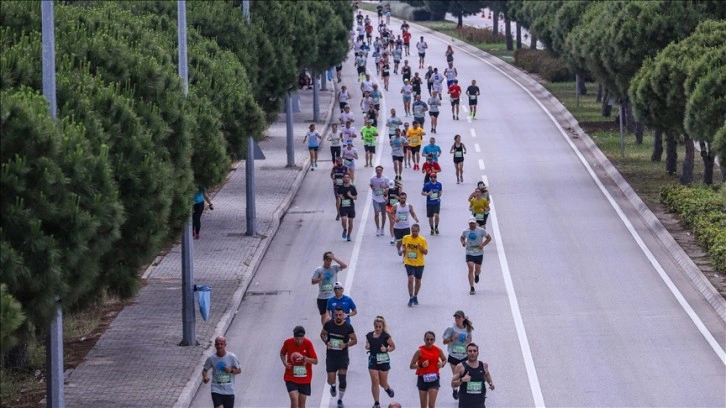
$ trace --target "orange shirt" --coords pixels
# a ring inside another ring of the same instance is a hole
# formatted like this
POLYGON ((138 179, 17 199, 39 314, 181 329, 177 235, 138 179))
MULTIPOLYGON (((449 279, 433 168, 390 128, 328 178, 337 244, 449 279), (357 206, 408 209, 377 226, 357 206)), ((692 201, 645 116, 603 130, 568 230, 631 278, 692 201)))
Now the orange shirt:
POLYGON ((441 352, 439 348, 434 345, 429 350, 425 345, 418 348, 421 352, 421 356, 418 361, 419 364, 419 368, 416 369, 416 373, 419 377, 425 374, 434 373, 438 374, 439 370, 438 363, 441 352), (428 367, 420 367, 420 365, 425 361, 429 361, 428 367))
POLYGON ((303 357, 318 359, 312 343, 308 338, 304 338, 302 343, 299 347, 295 342, 295 338, 289 338, 285 340, 281 349, 281 354, 286 354, 286 359, 288 363, 292 364, 292 368, 285 368, 284 380, 298 384, 310 384, 312 380, 312 365, 309 363, 302 364, 297 362, 292 361, 291 356, 293 353, 297 352, 303 355, 303 357))

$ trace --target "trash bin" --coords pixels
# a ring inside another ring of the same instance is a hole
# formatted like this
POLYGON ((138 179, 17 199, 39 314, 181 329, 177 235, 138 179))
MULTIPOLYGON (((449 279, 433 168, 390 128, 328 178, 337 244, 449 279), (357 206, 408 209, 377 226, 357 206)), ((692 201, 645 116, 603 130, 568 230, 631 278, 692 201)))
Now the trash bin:
POLYGON ((199 309, 202 317, 204 321, 208 321, 211 305, 211 286, 207 285, 203 285, 195 287, 198 293, 198 297, 199 309))

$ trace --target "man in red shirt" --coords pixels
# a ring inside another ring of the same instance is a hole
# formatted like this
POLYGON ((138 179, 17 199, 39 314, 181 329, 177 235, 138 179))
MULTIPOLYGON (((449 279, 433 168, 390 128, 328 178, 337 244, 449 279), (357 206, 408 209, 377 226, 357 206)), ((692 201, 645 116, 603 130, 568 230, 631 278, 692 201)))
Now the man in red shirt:
POLYGON ((426 162, 422 165, 421 169, 425 176, 424 180, 424 184, 429 182, 430 175, 435 174, 441 172, 441 168, 439 164, 433 160, 433 155, 429 154, 426 158, 426 162))
POLYGON ((458 84, 458 80, 454 79, 453 83, 448 89, 448 94, 450 95, 451 99, 452 113, 453 119, 458 120, 459 118, 458 113, 459 115, 459 107, 460 103, 459 99, 462 92, 461 88, 458 84))
POLYGON ((291 403, 291 407, 305 407, 306 399, 311 393, 312 371, 312 365, 318 363, 318 359, 311 341, 305 337, 305 329, 301 326, 296 326, 293 330, 293 337, 285 340, 280 352, 280 357, 285 367, 284 379, 291 403))
POLYGON ((411 34, 408 30, 404 30, 402 34, 403 43, 403 47, 405 52, 405 56, 409 56, 410 40, 412 35, 411 34))

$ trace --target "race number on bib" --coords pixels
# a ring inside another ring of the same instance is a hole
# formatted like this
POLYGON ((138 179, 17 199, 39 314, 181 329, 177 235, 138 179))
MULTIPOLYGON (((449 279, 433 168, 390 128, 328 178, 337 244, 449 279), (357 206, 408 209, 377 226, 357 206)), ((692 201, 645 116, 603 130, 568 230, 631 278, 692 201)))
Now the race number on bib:
POLYGON ((390 357, 388 353, 387 352, 385 353, 377 353, 376 356, 376 363, 378 364, 382 364, 389 363, 390 361, 390 357))
POLYGON ((434 382, 438 380, 438 374, 436 373, 427 373, 422 376, 423 380, 423 382, 428 383, 434 382))
POLYGON ((329 341, 331 345, 332 349, 337 350, 341 350, 343 349, 342 344, 343 346, 343 340, 341 339, 335 338, 331 338, 329 341))
POLYGON ((305 365, 301 366, 293 366, 293 376, 296 377, 306 377, 307 375, 307 369, 305 365))
POLYGON ((463 157, 463 151, 455 151, 454 156, 458 158, 463 157))
POLYGON ((415 251, 409 251, 408 253, 407 251, 407 256, 409 259, 416 260, 418 257, 418 253, 415 251))
POLYGON ((483 382, 481 381, 471 381, 467 383, 466 389, 466 393, 469 394, 481 394, 482 392, 483 386, 483 382))
POLYGON ((351 205, 351 199, 343 199, 341 202, 341 206, 344 207, 350 207, 351 205))

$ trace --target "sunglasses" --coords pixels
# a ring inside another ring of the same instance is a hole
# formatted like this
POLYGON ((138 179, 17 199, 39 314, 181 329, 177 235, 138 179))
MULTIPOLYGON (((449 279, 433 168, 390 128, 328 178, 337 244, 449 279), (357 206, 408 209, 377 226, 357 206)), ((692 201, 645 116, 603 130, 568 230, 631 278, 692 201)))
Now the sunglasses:
POLYGON ((436 339, 432 338, 426 338, 423 340, 428 341, 433 341, 436 339))

